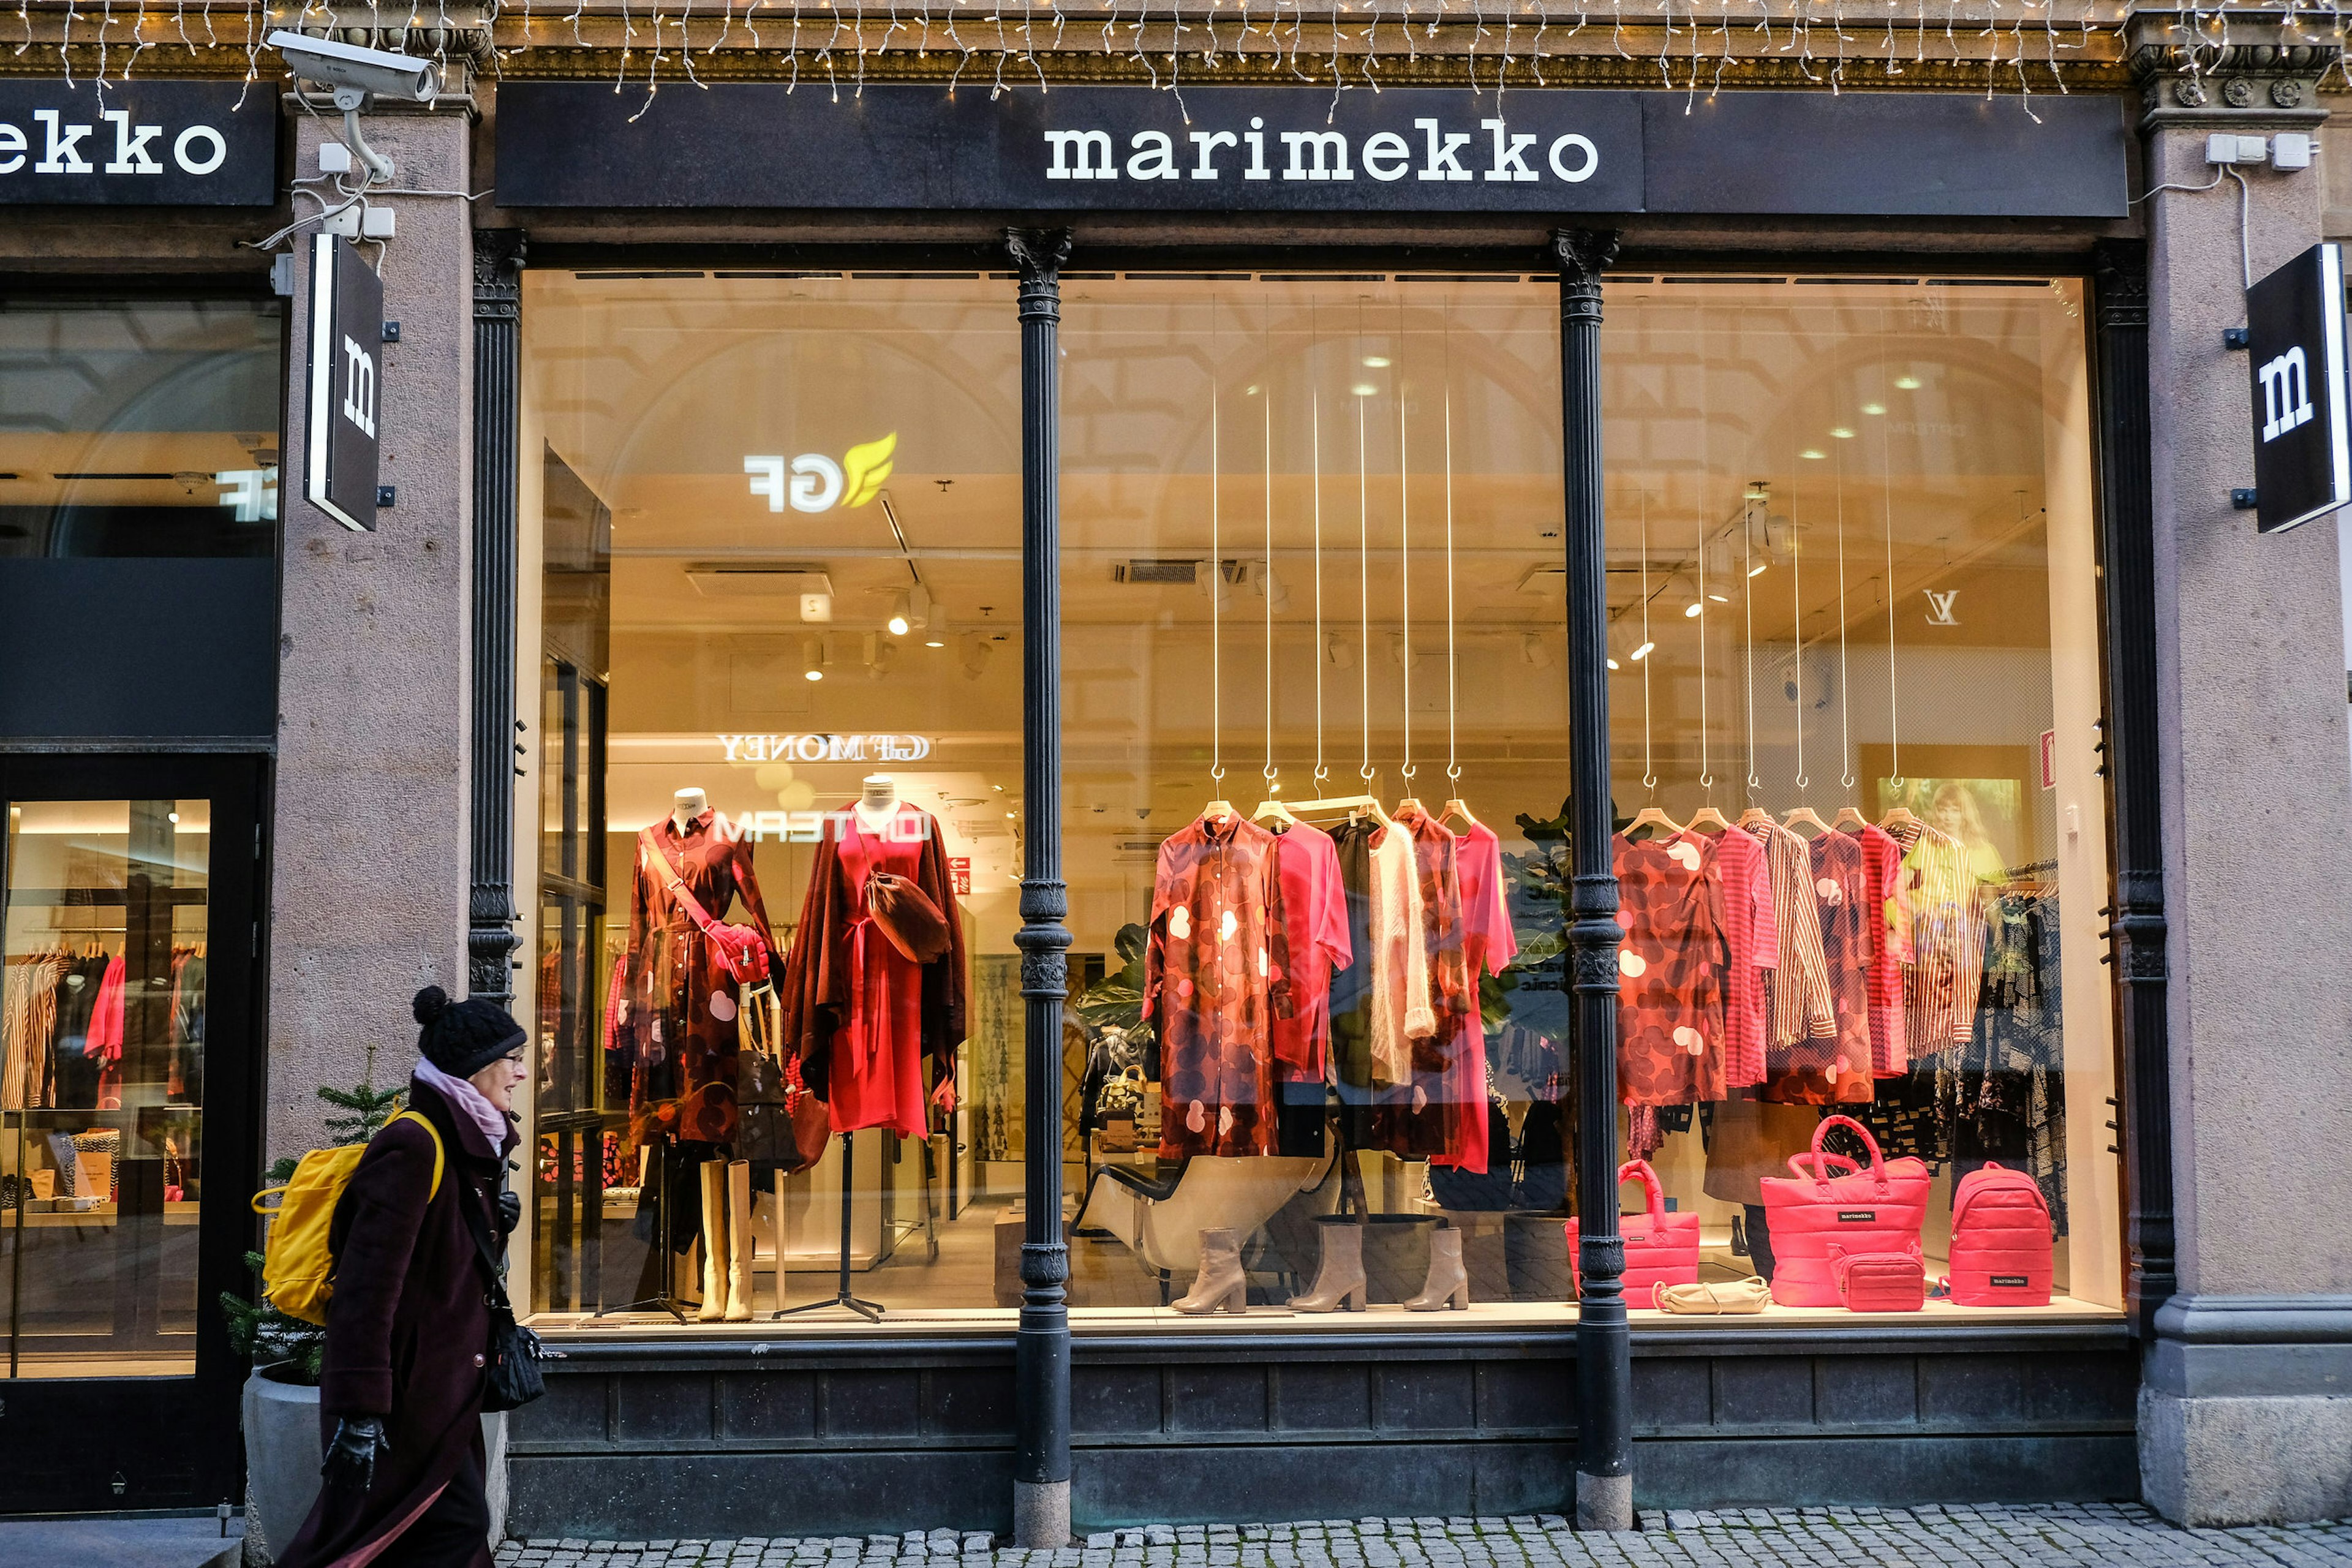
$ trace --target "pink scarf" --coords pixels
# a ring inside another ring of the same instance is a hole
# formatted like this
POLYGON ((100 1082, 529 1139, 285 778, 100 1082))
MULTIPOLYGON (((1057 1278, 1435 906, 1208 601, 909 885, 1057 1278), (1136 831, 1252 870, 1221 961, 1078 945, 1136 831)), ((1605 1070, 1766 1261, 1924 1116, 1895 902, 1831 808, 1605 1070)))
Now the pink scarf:
POLYGON ((500 1150, 509 1124, 507 1119, 470 1081, 446 1074, 427 1058, 420 1058, 414 1073, 415 1079, 439 1091, 480 1129, 493 1152, 500 1150))

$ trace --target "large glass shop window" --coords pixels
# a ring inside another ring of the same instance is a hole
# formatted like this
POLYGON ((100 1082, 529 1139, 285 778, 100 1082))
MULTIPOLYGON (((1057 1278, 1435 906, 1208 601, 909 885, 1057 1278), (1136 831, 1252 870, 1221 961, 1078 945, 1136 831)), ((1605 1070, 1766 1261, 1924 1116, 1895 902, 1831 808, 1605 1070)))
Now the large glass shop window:
POLYGON ((1769 1280, 1774 1317, 1834 1318, 1874 1306, 1978 1319, 2115 1309, 2121 1301, 2110 993, 2100 936, 2108 879, 2098 749, 2100 667, 2082 288, 2073 282, 1654 279, 1612 280, 1603 338, 1614 857, 1621 885, 1620 1121, 1635 1308, 1665 1302, 1664 1269, 1704 1281, 1769 1280))
POLYGON ((1531 279, 1237 277, 1072 281, 1066 299, 1064 673, 1067 767, 1064 822, 1078 974, 1067 1051, 1075 1306, 1170 1321, 1239 1312, 1297 1327, 1559 1318, 1569 1297, 1570 1100, 1562 952, 1567 743, 1557 285, 1531 279))
POLYGON ((284 387, 278 301, 0 303, 0 557, 268 555, 277 548, 279 404, 284 387))
POLYGON ((1010 284, 994 279, 781 273, 533 273, 527 275, 524 516, 539 539, 535 712, 521 797, 540 846, 532 985, 539 1066, 530 1252, 536 1307, 591 1324, 937 1321, 1016 1300, 1022 1145, 1016 950, 1021 814, 1019 342, 1010 284))

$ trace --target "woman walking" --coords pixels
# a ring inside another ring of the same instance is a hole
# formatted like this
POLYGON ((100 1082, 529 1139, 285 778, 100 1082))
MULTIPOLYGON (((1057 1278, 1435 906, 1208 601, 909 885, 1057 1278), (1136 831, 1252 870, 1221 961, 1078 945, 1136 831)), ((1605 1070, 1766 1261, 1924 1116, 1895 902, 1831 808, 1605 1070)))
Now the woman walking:
POLYGON ((519 1140, 509 1116, 514 1090, 524 1079, 525 1030, 502 1008, 480 999, 452 1004, 439 987, 427 987, 414 999, 421 1054, 407 1101, 433 1128, 396 1121, 374 1137, 356 1168, 331 1225, 337 1261, 320 1384, 324 1486, 306 1521, 277 1558, 281 1568, 491 1568, 481 1415, 490 1322, 486 1242, 500 1254, 520 1206, 502 1183, 507 1156, 519 1140))

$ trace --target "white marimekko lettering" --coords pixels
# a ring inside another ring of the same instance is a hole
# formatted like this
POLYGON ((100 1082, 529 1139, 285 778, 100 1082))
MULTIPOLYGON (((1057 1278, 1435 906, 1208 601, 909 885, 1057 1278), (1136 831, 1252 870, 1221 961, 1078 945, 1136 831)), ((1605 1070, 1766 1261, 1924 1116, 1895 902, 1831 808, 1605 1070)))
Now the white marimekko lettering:
POLYGON ((1288 163, 1283 176, 1285 180, 1352 180, 1347 137, 1339 132, 1285 132, 1280 134, 1288 154, 1288 163), (1311 173, 1305 163, 1305 153, 1312 148, 1311 173), (1327 169, 1327 153, 1331 165, 1327 169))
POLYGON ((1491 132, 1493 139, 1493 165, 1483 176, 1487 181, 1535 182, 1539 178, 1538 173, 1524 163, 1524 153, 1539 139, 1533 133, 1508 134, 1507 141, 1506 121, 1496 118, 1481 120, 1481 126, 1491 132))
POLYGON ((1156 130, 1135 132, 1130 140, 1131 154, 1128 161, 1126 172, 1129 178, 1139 180, 1164 179, 1174 180, 1181 177, 1176 160, 1173 141, 1167 133, 1156 130))
POLYGON ((1424 132, 1427 140, 1428 160, 1417 176, 1423 181, 1469 181, 1471 173, 1458 163, 1458 152, 1472 139, 1468 133, 1444 132, 1442 146, 1440 122, 1432 117, 1413 121, 1414 127, 1424 132))
POLYGON ((1360 153, 1362 165, 1366 172, 1378 181, 1390 182, 1402 178, 1409 170, 1412 155, 1410 146, 1402 137, 1393 132, 1381 132, 1366 139, 1360 153))
POLYGON ((1215 147, 1238 145, 1238 137, 1232 132, 1189 132, 1189 138, 1198 150, 1198 162, 1192 175, 1193 179, 1213 180, 1219 178, 1220 173, 1212 161, 1215 147))
POLYGON ((133 129, 127 110, 110 110, 101 111, 101 118, 114 122, 116 130, 116 153, 114 159, 105 165, 106 174, 161 174, 163 167, 147 153, 145 145, 163 132, 160 124, 140 125, 133 129))
POLYGON ((45 124, 47 142, 45 157, 34 167, 37 174, 86 174, 93 171, 93 165, 80 156, 77 148, 81 140, 91 132, 93 126, 87 124, 61 127, 59 111, 55 110, 35 110, 33 119, 45 124))
POLYGON ((0 160, 0 174, 11 174, 24 168, 28 142, 22 129, 13 124, 0 122, 0 154, 9 154, 0 160))
POLYGON ((1549 163, 1553 173, 1562 180, 1570 183, 1580 183, 1589 178, 1597 171, 1600 160, 1599 149, 1590 139, 1572 132, 1557 138, 1549 148, 1549 163), (1572 170, 1563 163, 1561 157, 1563 149, 1574 149, 1582 155, 1582 164, 1572 170))
POLYGON ((1111 141, 1108 132, 1098 131, 1048 131, 1043 133, 1053 151, 1053 163, 1046 174, 1047 179, 1112 180, 1118 178, 1111 141))
POLYGON ((195 124, 181 132, 173 144, 173 160, 184 173, 196 175, 209 174, 220 167, 228 154, 226 141, 219 132, 207 125, 195 124), (209 154, 200 159, 191 155, 191 144, 200 140, 210 142, 209 154))

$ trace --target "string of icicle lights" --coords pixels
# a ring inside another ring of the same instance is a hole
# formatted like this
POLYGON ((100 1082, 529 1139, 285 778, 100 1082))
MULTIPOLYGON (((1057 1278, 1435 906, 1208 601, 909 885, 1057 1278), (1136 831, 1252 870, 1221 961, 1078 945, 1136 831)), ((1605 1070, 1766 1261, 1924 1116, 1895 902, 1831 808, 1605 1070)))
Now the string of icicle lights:
MULTIPOLYGON (((1331 89, 1332 110, 1347 90, 1380 91, 1384 69, 1430 58, 1459 61, 1475 90, 1576 84, 1579 64, 1614 59, 1641 64, 1691 102, 1741 83, 1741 71, 1770 64, 1781 77, 1842 92, 1861 70, 1874 88, 1935 68, 1940 87, 1979 75, 1987 96, 2069 92, 2068 66, 2114 62, 2132 11, 2125 0, 1673 0, 1629 13, 1623 0, 609 0, 592 14, 583 0, 497 0, 478 8, 413 2, 398 26, 382 26, 394 7, 369 8, 370 27, 344 26, 351 15, 320 4, 273 7, 228 0, 173 0, 169 9, 131 0, 17 0, 16 56, 53 51, 59 75, 104 86, 131 80, 148 51, 163 47, 175 58, 241 53, 247 87, 283 71, 262 40, 273 26, 324 30, 498 73, 505 62, 545 46, 615 53, 614 91, 639 87, 648 108, 666 81, 699 87, 715 57, 740 69, 746 54, 773 57, 761 69, 797 87, 804 66, 838 96, 862 91, 872 56, 953 57, 947 89, 985 79, 991 96, 1024 88, 1051 91, 1049 59, 1085 57, 1125 61, 1146 85, 1181 95, 1187 78, 1243 70, 1331 89)), ((2199 78, 2221 65, 2247 22, 2262 23, 2261 39, 2339 50, 2330 66, 2352 89, 2344 0, 2293 0, 2260 8, 2231 4, 2182 8, 2169 37, 2182 73, 2199 78)), ((1620 67, 1610 84, 1635 86, 1620 67)))

